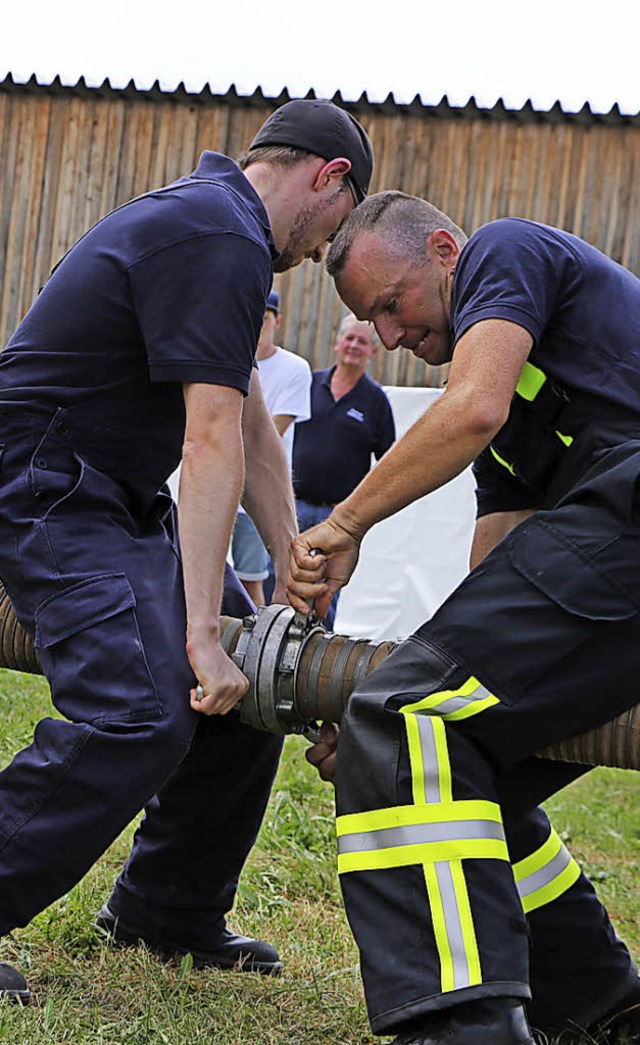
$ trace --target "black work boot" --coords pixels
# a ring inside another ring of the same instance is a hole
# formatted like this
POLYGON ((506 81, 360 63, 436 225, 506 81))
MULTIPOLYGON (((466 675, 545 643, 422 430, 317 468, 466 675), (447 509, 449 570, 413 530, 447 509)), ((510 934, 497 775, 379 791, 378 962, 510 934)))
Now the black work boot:
POLYGON ((636 984, 623 996, 609 1012, 599 1019, 595 1025, 589 1028, 589 1032, 597 1039, 601 1037, 609 1045, 640 1045, 640 979, 636 984))
POLYGON ((461 1004, 435 1013, 411 1025, 412 1029, 400 1034, 391 1045, 535 1045, 527 1019, 524 1006, 517 998, 491 998, 461 1004))
POLYGON ((104 905, 96 918, 96 926, 107 933, 115 943, 127 946, 136 946, 142 943, 163 957, 191 954, 195 966, 199 968, 209 967, 247 972, 257 972, 269 975, 278 975, 283 967, 275 947, 263 941, 234 934, 226 928, 221 929, 218 935, 210 941, 206 949, 191 948, 183 943, 157 938, 148 932, 125 922, 104 905))
POLYGON ((23 1005, 29 1004, 30 994, 25 978, 16 970, 4 963, 0 963, 0 1000, 5 999, 18 1002, 23 1005))

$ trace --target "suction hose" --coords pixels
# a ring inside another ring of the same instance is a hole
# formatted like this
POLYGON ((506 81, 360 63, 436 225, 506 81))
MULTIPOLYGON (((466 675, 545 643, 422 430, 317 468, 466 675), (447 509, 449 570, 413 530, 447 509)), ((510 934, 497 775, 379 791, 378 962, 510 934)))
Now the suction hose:
MULTIPOLYGON (((390 641, 376 642, 329 633, 312 618, 305 618, 284 606, 268 606, 243 620, 224 616, 221 621, 222 645, 249 679, 249 689, 238 708, 242 721, 256 728, 278 734, 298 733, 314 738, 320 721, 339 722, 350 695, 359 682, 387 657, 397 643, 390 641)), ((540 752, 540 756, 556 760, 640 770, 640 709, 635 707, 612 721, 581 735, 563 740, 540 752)), ((32 638, 19 623, 4 589, 0 584, 0 667, 42 675, 41 665, 32 638)))

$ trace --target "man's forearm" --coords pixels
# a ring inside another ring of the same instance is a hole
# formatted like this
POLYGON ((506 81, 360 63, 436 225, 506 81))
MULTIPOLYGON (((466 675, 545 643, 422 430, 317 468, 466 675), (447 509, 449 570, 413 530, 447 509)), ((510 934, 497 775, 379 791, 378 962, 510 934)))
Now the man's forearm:
POLYGON ((243 505, 253 520, 283 580, 287 565, 290 540, 297 532, 295 506, 288 463, 279 434, 265 406, 257 373, 252 376, 250 393, 244 404, 243 417, 243 434, 245 450, 246 472, 243 505))
POLYGON ((333 512, 338 522, 357 538, 363 536, 371 526, 440 487, 462 472, 479 454, 507 420, 512 399, 533 340, 528 330, 508 321, 490 319, 478 322, 465 333, 456 346, 446 391, 391 449, 354 492, 333 512))
POLYGON ((248 682, 234 662, 228 657, 221 645, 219 620, 223 589, 225 561, 243 482, 244 464, 241 427, 242 393, 233 387, 191 383, 184 386, 186 421, 179 495, 179 532, 182 555, 187 618, 186 652, 198 684, 190 692, 191 707, 197 712, 207 714, 226 714, 245 694, 248 682))
POLYGON ((288 463, 280 438, 274 426, 265 426, 248 437, 245 432, 246 468, 243 505, 253 520, 274 562, 283 562, 283 569, 287 562, 290 541, 297 532, 297 524, 294 499, 288 463))
POLYGON ((376 523, 391 516, 411 503, 441 487, 468 467, 490 440, 492 433, 482 424, 474 424, 468 416, 463 398, 446 392, 405 434, 367 475, 349 497, 334 508, 334 517, 349 532, 360 539, 376 523))
POLYGON ((222 469, 220 460, 213 450, 208 448, 193 458, 185 457, 182 464, 178 514, 188 628, 206 629, 218 627, 223 594, 225 562, 237 506, 243 483, 243 468, 242 447, 240 456, 230 455, 222 469))
POLYGON ((192 446, 186 445, 181 472, 179 496, 179 531, 187 609, 188 631, 217 633, 222 595, 225 560, 242 487, 244 466, 241 437, 239 427, 236 433, 225 430, 217 435, 211 432, 207 441, 192 446))

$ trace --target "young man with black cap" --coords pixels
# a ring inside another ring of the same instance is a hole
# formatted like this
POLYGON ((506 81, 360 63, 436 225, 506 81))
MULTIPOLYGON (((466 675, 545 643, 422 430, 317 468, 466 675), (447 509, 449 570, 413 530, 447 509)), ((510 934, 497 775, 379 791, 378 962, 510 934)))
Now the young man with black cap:
MULTIPOLYGON (((280 271, 308 258, 320 261, 327 242, 369 187, 372 148, 357 121, 328 101, 293 101, 266 121, 239 167, 225 156, 205 151, 194 174, 119 207, 91 229, 60 262, 3 353, 0 371, 0 421, 3 463, 0 487, 0 574, 23 626, 33 633, 54 703, 65 718, 40 722, 35 739, 0 775, 0 937, 20 926, 73 886, 142 807, 146 807, 133 852, 99 921, 125 943, 142 939, 162 951, 191 952, 200 964, 277 971, 281 965, 274 947, 231 934, 225 926, 240 872, 260 825, 280 751, 279 739, 255 733, 226 714, 243 695, 248 683, 220 645, 219 624, 226 553, 243 482, 253 499, 282 584, 295 517, 289 475, 278 437, 259 397, 251 393, 253 359, 274 269, 280 271), (178 548, 172 509, 163 487, 181 459, 178 548)), ((0 964, 0 994, 28 1001, 29 991, 20 972, 0 964)), ((250 603, 225 588, 227 612, 241 612, 250 603)))

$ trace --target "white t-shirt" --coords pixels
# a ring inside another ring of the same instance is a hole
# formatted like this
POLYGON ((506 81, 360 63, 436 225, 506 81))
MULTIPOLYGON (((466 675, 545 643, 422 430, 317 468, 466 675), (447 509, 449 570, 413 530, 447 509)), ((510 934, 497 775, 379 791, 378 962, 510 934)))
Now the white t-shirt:
POLYGON ((266 406, 271 416, 288 415, 294 418, 282 437, 283 446, 291 469, 294 431, 294 423, 311 419, 310 404, 311 370, 307 361, 301 357, 280 347, 276 347, 274 354, 263 360, 258 361, 260 382, 266 406))
MULTIPOLYGON (((261 387, 266 406, 271 416, 289 415, 294 417, 294 421, 287 429, 282 437, 282 443, 291 470, 294 429, 295 422, 310 420, 310 390, 312 378, 310 366, 306 360, 276 345, 276 352, 267 359, 258 362, 261 387)), ((173 498, 177 501, 180 467, 172 475, 168 481, 173 498)))

